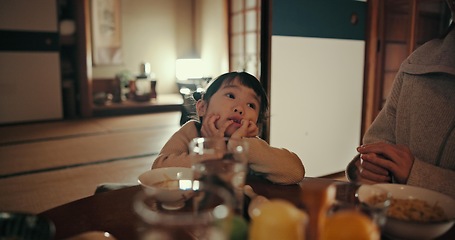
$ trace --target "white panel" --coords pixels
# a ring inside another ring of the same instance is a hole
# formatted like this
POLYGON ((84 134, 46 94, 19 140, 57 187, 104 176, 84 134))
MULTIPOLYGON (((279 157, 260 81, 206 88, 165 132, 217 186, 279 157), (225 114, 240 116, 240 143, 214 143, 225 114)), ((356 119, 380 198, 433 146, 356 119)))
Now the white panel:
POLYGON ((7 30, 11 30, 42 31, 57 32, 57 2, 54 0, 0 0, 0 29, 7 30))
POLYGON ((364 41, 354 40, 272 36, 271 85, 271 105, 270 142, 272 146, 288 148, 299 155, 306 169, 306 176, 315 177, 343 171, 348 163, 356 154, 355 148, 360 144, 364 61, 364 41))
POLYGON ((58 119, 62 118, 62 107, 59 57, 59 53, 45 53, 39 52, 35 53, 9 52, 0 52, 0 123, 6 123, 30 121, 53 119, 58 119))

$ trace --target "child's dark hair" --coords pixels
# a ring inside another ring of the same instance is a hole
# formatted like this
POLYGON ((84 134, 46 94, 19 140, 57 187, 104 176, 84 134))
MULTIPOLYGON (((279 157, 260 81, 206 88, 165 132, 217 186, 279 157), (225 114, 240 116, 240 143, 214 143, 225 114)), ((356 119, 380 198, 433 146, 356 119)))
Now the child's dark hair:
POLYGON ((268 106, 269 102, 268 101, 267 95, 260 82, 257 78, 250 74, 246 72, 230 72, 223 74, 211 81, 208 85, 205 92, 194 92, 193 96, 196 101, 200 99, 204 100, 207 102, 209 102, 211 98, 219 89, 223 84, 229 84, 236 79, 243 85, 247 87, 252 89, 260 99, 260 107, 259 111, 258 124, 262 124, 267 118, 268 106))

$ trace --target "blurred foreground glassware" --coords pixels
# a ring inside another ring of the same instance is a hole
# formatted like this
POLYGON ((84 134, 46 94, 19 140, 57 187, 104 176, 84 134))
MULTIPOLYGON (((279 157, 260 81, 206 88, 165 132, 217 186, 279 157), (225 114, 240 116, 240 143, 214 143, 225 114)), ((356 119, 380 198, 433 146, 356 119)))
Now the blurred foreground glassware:
POLYGON ((190 194, 187 200, 184 208, 177 210, 169 210, 162 208, 157 197, 161 189, 156 189, 152 191, 138 193, 135 197, 133 205, 135 213, 139 216, 140 221, 137 228, 139 239, 158 239, 162 240, 171 239, 216 239, 225 240, 229 239, 231 230, 233 199, 230 193, 225 189, 217 186, 205 184, 198 181, 193 181, 190 194))
POLYGON ((48 219, 32 214, 28 213, 10 212, 0 212, 0 239, 9 239, 32 240, 49 240, 53 239, 55 232, 55 226, 53 222, 48 219))
POLYGON ((247 151, 248 149, 247 142, 241 139, 223 138, 194 138, 189 144, 189 151, 191 158, 194 179, 204 182, 217 185, 222 186, 229 190, 235 197, 236 204, 235 207, 235 212, 238 214, 243 215, 244 196, 243 189, 245 183, 247 171, 247 151))
POLYGON ((373 221, 381 230, 384 226, 387 219, 387 211, 391 202, 391 196, 390 192, 380 187, 373 185, 365 184, 343 183, 338 183, 336 186, 336 200, 330 211, 333 212, 343 210, 353 210, 361 212, 373 220, 373 221))
POLYGON ((305 179, 300 185, 302 190, 301 195, 302 204, 309 215, 309 227, 307 233, 307 239, 311 240, 328 239, 380 239, 380 230, 384 225, 387 219, 386 215, 390 202, 390 193, 384 189, 371 185, 362 185, 346 182, 338 182, 334 183, 329 181, 325 182, 312 181, 311 179, 305 179), (372 198, 377 200, 374 204, 370 201, 372 198))

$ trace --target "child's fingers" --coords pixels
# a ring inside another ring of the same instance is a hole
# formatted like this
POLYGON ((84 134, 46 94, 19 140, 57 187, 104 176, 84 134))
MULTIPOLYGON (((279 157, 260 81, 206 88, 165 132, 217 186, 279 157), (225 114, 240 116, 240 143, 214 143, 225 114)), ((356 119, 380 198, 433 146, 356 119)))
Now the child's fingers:
POLYGON ((233 133, 231 137, 241 138, 243 137, 247 137, 248 135, 249 121, 244 119, 241 122, 241 126, 233 133))
POLYGON ((245 119, 244 118, 241 122, 241 127, 237 130, 242 133, 243 136, 246 136, 248 132, 250 123, 251 122, 245 119))
POLYGON ((222 124, 222 126, 217 126, 217 123, 220 117, 220 116, 215 114, 207 115, 207 119, 205 123, 201 129, 202 134, 202 129, 203 129, 207 136, 224 137, 225 132, 228 127, 234 122, 232 120, 228 121, 222 124))
POLYGON ((218 115, 214 115, 212 114, 208 116, 207 122, 209 125, 210 126, 214 126, 216 122, 219 118, 219 116, 218 115))
POLYGON ((219 118, 219 116, 217 115, 210 115, 206 122, 209 130, 212 131, 217 131, 216 122, 219 118))
POLYGON ((258 135, 259 133, 259 129, 255 123, 251 121, 249 121, 248 130, 247 128, 248 137, 253 137, 258 135))
POLYGON ((224 136, 224 134, 227 128, 232 124, 233 124, 233 121, 231 120, 226 122, 220 127, 221 128, 217 130, 222 133, 222 136, 224 136))
POLYGON ((219 116, 218 115, 210 114, 205 117, 204 122, 201 128, 201 134, 205 137, 217 136, 216 135, 218 131, 218 130, 216 127, 216 122, 219 118, 219 116))

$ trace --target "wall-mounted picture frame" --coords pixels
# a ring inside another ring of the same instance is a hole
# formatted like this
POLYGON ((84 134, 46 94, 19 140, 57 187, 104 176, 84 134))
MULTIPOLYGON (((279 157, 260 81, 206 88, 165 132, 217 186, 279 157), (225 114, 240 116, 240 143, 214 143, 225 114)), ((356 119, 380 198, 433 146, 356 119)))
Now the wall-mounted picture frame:
POLYGON ((91 0, 92 36, 93 65, 117 65, 123 63, 121 33, 120 0, 91 0))

